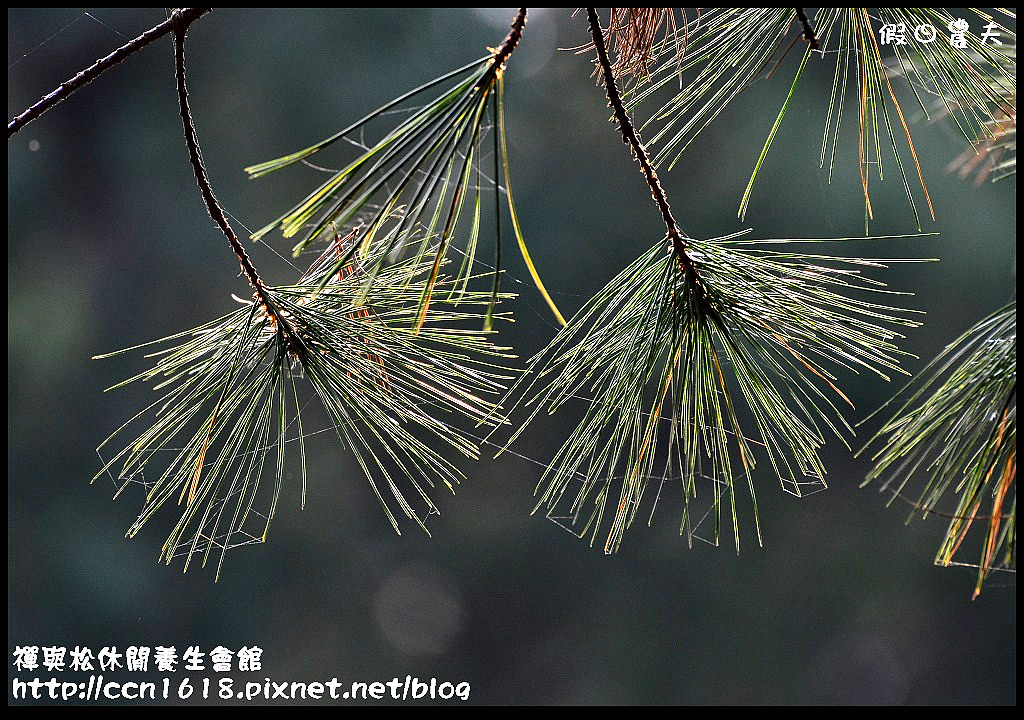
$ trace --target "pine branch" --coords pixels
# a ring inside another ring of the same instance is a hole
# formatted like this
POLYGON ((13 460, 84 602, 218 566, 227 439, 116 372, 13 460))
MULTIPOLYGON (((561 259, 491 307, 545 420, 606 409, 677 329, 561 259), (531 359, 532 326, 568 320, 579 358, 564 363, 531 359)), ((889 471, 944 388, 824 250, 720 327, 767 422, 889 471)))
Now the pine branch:
POLYGON ((154 41, 173 31, 182 25, 187 26, 213 9, 207 8, 184 8, 176 10, 168 19, 148 30, 66 81, 7 123, 9 139, 27 125, 95 79, 108 70, 119 64, 136 52, 146 47, 154 41))
POLYGON ((243 272, 258 298, 264 310, 274 321, 287 340, 290 350, 298 354, 302 349, 302 341, 288 320, 274 304, 264 283, 232 228, 222 207, 214 194, 202 157, 189 105, 186 83, 185 44, 188 28, 194 18, 179 10, 174 10, 171 19, 174 31, 174 47, 175 71, 178 101, 190 163, 205 205, 209 214, 224 235, 240 263, 243 272))
POLYGON ((528 8, 520 8, 516 16, 513 20, 509 33, 495 52, 491 61, 492 69, 492 74, 500 73, 508 60, 517 47, 522 38, 527 18, 528 8))
POLYGON ((666 226, 667 238, 680 263, 686 271, 696 276, 696 271, 687 251, 680 229, 673 215, 666 195, 657 174, 650 161, 646 149, 623 104, 616 85, 614 73, 605 45, 603 31, 595 8, 587 8, 588 20, 593 41, 597 53, 601 77, 604 83, 609 106, 613 109, 615 119, 625 142, 631 149, 633 155, 639 164, 643 175, 666 226))
MULTIPOLYGON (((468 458, 479 455, 474 436, 459 426, 464 423, 493 425, 505 421, 490 397, 504 391, 508 377, 498 363, 508 356, 506 349, 493 346, 485 334, 462 326, 485 316, 474 309, 486 304, 488 320, 501 296, 470 292, 441 273, 442 264, 422 257, 434 250, 432 238, 421 238, 424 250, 419 257, 386 264, 375 246, 356 259, 349 250, 358 246, 358 229, 336 239, 295 285, 270 288, 264 283, 233 230, 208 178, 190 109, 186 82, 185 43, 191 18, 177 11, 172 15, 177 96, 189 158, 205 207, 233 250, 255 295, 245 307, 206 325, 141 347, 157 346, 155 367, 128 380, 155 381, 163 397, 112 434, 101 449, 143 416, 153 415, 152 424, 108 461, 97 476, 118 465, 119 492, 135 482, 147 487, 144 508, 127 534, 134 536, 162 506, 176 497, 183 510, 160 554, 166 562, 185 554, 185 569, 196 555, 205 563, 219 549, 218 576, 228 548, 265 540, 284 486, 287 444, 297 441, 301 460, 302 503, 306 496, 306 464, 298 380, 305 379, 329 416, 338 439, 352 452, 396 532, 399 514, 413 519, 425 530, 426 516, 439 512, 427 493, 437 482, 453 490, 462 474, 443 452, 445 446, 468 458), (444 295, 434 306, 425 306, 415 284, 426 279, 444 295), (267 457, 275 453, 272 488, 266 491, 267 457), (368 282, 364 262, 376 269, 368 282), (407 327, 415 316, 416 333, 407 327), (158 476, 146 481, 147 470, 158 476)), ((512 52, 519 26, 504 52, 512 52)))

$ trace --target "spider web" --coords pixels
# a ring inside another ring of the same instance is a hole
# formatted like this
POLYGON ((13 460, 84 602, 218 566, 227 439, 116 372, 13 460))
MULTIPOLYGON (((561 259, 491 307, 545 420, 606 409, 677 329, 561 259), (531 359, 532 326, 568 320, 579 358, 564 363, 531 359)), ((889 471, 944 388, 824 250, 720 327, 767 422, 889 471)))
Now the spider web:
MULTIPOLYGON (((748 476, 745 472, 737 475, 732 483, 705 473, 689 478, 679 472, 643 477, 644 486, 637 503, 654 496, 646 520, 650 526, 664 492, 671 487, 690 494, 686 507, 689 519, 681 534, 710 546, 718 546, 716 523, 717 512, 737 483, 743 483, 748 476)), ((177 542, 171 554, 172 559, 231 550, 264 543, 268 515, 253 508, 249 510, 242 526, 232 529, 219 521, 221 511, 227 503, 237 499, 241 489, 215 500, 200 527, 177 542)), ((575 537, 582 538, 588 534, 585 513, 570 506, 577 493, 567 489, 559 502, 545 513, 546 519, 575 537)), ((142 487, 145 499, 137 517, 145 516, 151 508, 148 495, 155 483, 146 479, 145 472, 141 469, 132 476, 120 478, 108 470, 107 474, 116 489, 115 498, 130 487, 142 487)), ((546 310, 531 300, 532 281, 525 280, 502 268, 503 278, 527 291, 517 294, 517 299, 553 330, 559 329, 546 310)), ((492 448, 535 466, 541 474, 555 469, 552 464, 489 439, 463 430, 463 434, 480 445, 492 448)), ((806 497, 828 489, 822 478, 809 478, 805 480, 786 479, 782 484, 784 492, 797 497, 806 497)), ((292 417, 288 422, 284 441, 286 445, 327 433, 337 433, 339 428, 332 424, 299 435, 296 431, 297 417, 292 417)), ((269 445, 231 458, 232 462, 258 453, 260 466, 267 455, 277 450, 277 441, 269 445)), ((440 513, 431 503, 423 503, 423 507, 413 514, 424 527, 432 516, 440 513)), ((296 271, 302 270, 287 257, 260 237, 257 243, 296 271)), ((578 489, 593 479, 576 470, 572 481, 578 489)), ((624 473, 601 479, 613 484, 626 480, 624 473)), ((180 451, 180 447, 169 446, 153 452, 170 454, 180 451)), ((239 226, 252 234, 247 225, 230 212, 225 211, 239 226)), ((474 261, 490 273, 496 269, 478 257, 474 261)), ((581 293, 555 292, 559 296, 582 299, 581 293)), ((666 427, 674 421, 665 413, 660 419, 666 427)), ((465 256, 467 252, 453 244, 448 249, 465 256)), ((595 400, 574 394, 574 400, 591 403, 595 400)), ((310 398, 303 403, 299 415, 314 401, 310 398)), ((481 187, 481 191, 494 191, 493 180, 490 185, 481 187)), ((335 172, 329 168, 315 167, 322 172, 335 172)), ((351 141, 358 147, 366 149, 364 143, 351 141)), ((102 452, 96 451, 101 461, 106 465, 102 452)), ((498 191, 503 192, 501 185, 497 184, 498 191)))
MULTIPOLYGON (((223 522, 222 513, 231 502, 238 503, 244 490, 243 485, 234 486, 227 494, 212 501, 204 512, 203 519, 197 528, 180 539, 166 558, 173 560, 193 555, 204 556, 266 542, 266 531, 270 518, 267 512, 256 509, 258 501, 254 498, 245 514, 244 521, 239 525, 223 522)), ((145 470, 139 470, 132 475, 121 477, 109 470, 105 473, 115 488, 114 499, 133 490, 142 492, 143 504, 137 515, 137 521, 149 514, 157 505, 149 495, 156 483, 147 479, 145 470)), ((286 445, 327 433, 337 432, 338 426, 332 425, 300 434, 296 431, 298 417, 294 416, 288 423, 284 440, 286 445)), ((240 453, 230 458, 231 463, 257 455, 256 467, 262 468, 267 456, 278 450, 278 443, 274 442, 246 453, 240 453)), ((440 514, 436 508, 424 502, 422 509, 413 511, 417 521, 425 526, 431 516, 440 514)), ((172 456, 183 448, 168 446, 152 452, 150 456, 166 454, 172 456)), ((97 454, 104 467, 108 463, 101 450, 96 450, 97 454)), ((311 397, 304 404, 301 412, 314 401, 311 397)), ((264 489, 270 488, 268 483, 260 483, 264 489)))
MULTIPOLYGON (((693 493, 687 502, 687 511, 691 519, 688 524, 688 537, 712 546, 719 546, 713 522, 716 511, 725 502, 731 489, 727 481, 700 472, 688 480, 682 474, 645 475, 638 503, 654 494, 646 524, 651 525, 664 491, 671 487, 682 489, 684 484, 709 486, 693 493)), ((218 522, 221 511, 230 502, 237 501, 243 489, 239 487, 214 501, 200 526, 177 542, 170 555, 172 559, 236 549, 265 542, 265 532, 269 518, 266 513, 253 508, 249 510, 242 525, 235 527, 218 522)), ((592 479, 578 470, 573 477, 574 488, 567 489, 562 499, 545 513, 546 519, 577 538, 586 537, 588 530, 584 512, 565 507, 576 497, 575 488, 581 488, 592 479)), ((145 470, 140 470, 127 477, 119 477, 109 470, 105 473, 115 488, 114 499, 127 491, 141 489, 144 499, 137 517, 142 519, 153 507, 149 495, 156 481, 147 480, 145 470)), ((537 467, 540 473, 551 471, 556 466, 528 454, 509 448, 486 437, 463 431, 466 436, 484 446, 497 450, 537 467)), ((337 433, 339 427, 333 424, 298 435, 297 418, 293 417, 288 423, 284 441, 286 445, 328 433, 337 433)), ((796 483, 798 490, 782 486, 786 492, 795 496, 805 497, 827 489, 822 480, 814 479, 796 483)), ((278 449, 278 442, 232 457, 232 461, 241 460, 255 454, 260 456, 257 463, 261 467, 266 456, 278 449)), ((431 516, 440 514, 435 506, 424 503, 423 508, 413 514, 425 527, 431 516)), ((167 446, 150 454, 175 454, 183 448, 167 446)), ((622 482, 626 476, 619 474, 606 479, 611 483, 622 482)), ((748 474, 743 473, 734 478, 733 484, 743 482, 748 474)), ((314 398, 306 399, 299 413, 304 412, 314 398)), ((97 454, 104 467, 108 462, 98 449, 97 454)), ((665 415, 662 420, 668 424, 672 419, 665 415)))
POLYGON ((123 33, 102 20, 89 11, 85 11, 70 21, 25 52, 20 55, 13 61, 9 62, 8 69, 9 71, 29 56, 60 36, 84 19, 87 18, 116 34, 120 38, 126 41, 131 39, 131 36, 123 33))

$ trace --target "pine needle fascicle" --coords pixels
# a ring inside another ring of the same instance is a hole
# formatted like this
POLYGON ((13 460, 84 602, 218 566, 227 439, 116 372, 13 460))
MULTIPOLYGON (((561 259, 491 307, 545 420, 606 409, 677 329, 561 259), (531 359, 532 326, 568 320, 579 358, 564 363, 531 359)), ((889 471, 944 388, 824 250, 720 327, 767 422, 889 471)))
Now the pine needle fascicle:
MULTIPOLYGON (((988 180, 997 181, 1016 175, 1016 97, 1015 92, 1009 99, 1008 103, 1000 107, 992 120, 986 121, 984 131, 947 167, 947 171, 956 171, 962 180, 973 174, 977 186, 988 180)), ((1016 48, 1006 48, 1005 54, 1012 60, 1014 74, 1016 69, 1016 48)))
MULTIPOLYGON (((650 65, 660 33, 665 40, 672 39, 676 44, 675 50, 677 57, 682 58, 685 44, 677 32, 676 8, 611 8, 609 25, 605 32, 605 41, 610 50, 616 57, 612 67, 617 77, 623 78, 631 76, 637 79, 650 79, 650 65)), ((686 22, 685 8, 681 9, 684 29, 686 22)))
MULTIPOLYGON (((496 191, 504 179, 505 199, 519 249, 536 286, 560 324, 565 321, 541 280, 523 238, 512 199, 504 114, 504 69, 523 36, 527 12, 521 8, 504 42, 488 54, 396 98, 334 135, 303 150, 246 168, 251 177, 259 177, 302 161, 343 139, 361 143, 361 135, 373 121, 397 110, 409 108, 408 102, 440 87, 441 93, 415 107, 379 140, 363 147, 363 152, 286 213, 255 233, 256 239, 279 227, 286 238, 302 234, 293 251, 298 255, 316 240, 331 235, 333 225, 346 226, 361 218, 364 226, 363 242, 350 253, 363 252, 373 244, 383 245, 377 266, 368 268, 368 283, 397 248, 413 247, 409 240, 414 235, 432 243, 430 250, 436 271, 462 225, 466 225, 466 258, 455 277, 464 280, 473 270, 481 224, 481 178, 491 172, 496 191), (485 136, 494 132, 493 167, 482 168, 483 157, 490 148, 485 136)), ((427 274, 420 306, 419 324, 435 290, 435 274, 427 274)), ((496 245, 501 243, 501 212, 495 218, 496 245)), ((339 268, 350 258, 342 257, 337 262, 339 268)), ((419 255, 428 252, 425 244, 420 246, 419 255)))
POLYGON ((992 123, 994 129, 991 135, 978 139, 947 166, 948 171, 957 173, 961 180, 973 175, 975 185, 980 185, 987 181, 995 182, 1016 175, 1016 127, 1015 108, 1005 113, 992 123))
POLYGON ((881 282, 862 276, 861 270, 884 267, 882 262, 797 253, 771 246, 795 241, 746 240, 732 236, 704 241, 686 239, 697 274, 685 270, 673 253, 660 246, 649 250, 592 298, 542 353, 533 358, 515 391, 533 408, 529 423, 541 412, 555 413, 575 399, 585 398, 585 414, 538 484, 539 508, 595 539, 607 515, 612 515, 604 551, 616 552, 647 494, 661 497, 665 483, 675 484, 682 497, 681 533, 690 540, 705 517, 713 516, 715 545, 723 528, 731 526, 737 551, 740 543, 736 484, 746 478, 759 543, 761 539, 753 472, 759 456, 766 459, 784 489, 797 497, 824 486, 826 472, 818 453, 827 432, 839 435, 852 431, 838 408, 847 402, 833 371, 900 372, 897 327, 915 327, 911 313, 870 300, 870 296, 891 293, 881 282), (692 506, 699 490, 710 498, 710 504, 697 513, 692 506), (712 487, 698 488, 703 477, 712 487))
MULTIPOLYGON (((928 98, 936 98, 968 142, 997 136, 1006 106, 1015 107, 1016 74, 1009 47, 1015 47, 1015 32, 979 9, 969 9, 973 17, 998 28, 1003 46, 984 42, 978 34, 968 32, 966 49, 952 46, 947 26, 956 19, 944 8, 821 8, 803 29, 796 8, 711 8, 703 11, 654 48, 650 82, 634 88, 629 99, 630 111, 656 100, 662 87, 671 86, 682 73, 687 80, 641 125, 654 149, 654 164, 673 166, 688 146, 750 85, 775 74, 783 59, 801 37, 807 41, 789 91, 758 158, 740 203, 739 216, 744 218, 757 177, 804 73, 822 62, 834 68, 819 162, 832 176, 848 95, 856 94, 859 169, 867 221, 874 217, 870 189, 872 173, 884 180, 884 166, 889 162, 882 148, 888 144, 915 220, 921 228, 920 198, 924 200, 929 216, 935 216, 924 173, 892 75, 903 75, 920 111, 930 114, 928 98), (902 26, 905 44, 881 45, 877 34, 883 25, 902 26), (939 33, 931 43, 915 38, 915 27, 929 25, 939 33), (681 57, 679 51, 681 37, 686 39, 681 57), (891 51, 891 60, 882 54, 891 51)), ((1000 14, 1011 19, 1016 16, 1005 8, 1000 14)))
MULTIPOLYGON (((1002 78, 990 78, 993 96, 1003 98, 993 103, 994 111, 991 118, 980 122, 981 129, 968 139, 967 146, 962 153, 947 165, 946 172, 956 172, 962 180, 973 176, 975 185, 980 187, 986 180, 997 181, 1016 174, 1016 93, 1005 96, 1002 78)), ((951 108, 958 106, 956 98, 937 95, 931 98, 928 116, 930 122, 939 122, 951 116, 951 108)), ((920 61, 911 61, 897 69, 893 73, 912 80, 927 71, 920 61)), ((1016 46, 1001 46, 1005 67, 1015 75, 1016 69, 1016 46)))
POLYGON ((966 564, 978 568, 974 597, 978 596, 987 577, 995 569, 1015 570, 1016 444, 1016 305, 1015 300, 986 318, 953 342, 878 413, 897 404, 898 408, 866 447, 879 447, 873 458, 875 465, 865 483, 878 483, 881 491, 891 495, 890 503, 900 498, 914 507, 908 518, 934 515, 950 519, 934 562, 942 566, 966 564), (976 562, 963 562, 958 556, 970 535, 981 548, 976 562), (955 496, 954 509, 943 508, 955 496))
MULTIPOLYGON (((264 289, 279 316, 287 320, 293 335, 285 334, 258 297, 231 313, 198 328, 110 355, 146 348, 155 365, 115 387, 138 381, 150 382, 161 397, 110 436, 100 449, 127 434, 136 423, 152 423, 106 462, 96 477, 111 472, 123 489, 136 482, 147 487, 143 510, 127 534, 134 537, 164 504, 177 502, 181 514, 161 551, 166 562, 185 554, 185 568, 198 555, 205 564, 211 553, 219 549, 218 575, 226 550, 247 540, 264 541, 286 479, 286 448, 298 446, 302 504, 306 497, 306 462, 301 408, 315 398, 323 406, 342 445, 353 454, 395 530, 400 532, 399 517, 406 516, 422 527, 427 516, 438 513, 429 493, 437 484, 453 490, 463 476, 449 455, 476 458, 478 443, 467 427, 504 422, 495 402, 504 392, 511 375, 502 366, 508 350, 494 345, 478 326, 492 300, 490 294, 457 290, 455 280, 440 274, 434 282, 458 304, 443 299, 432 304, 418 333, 410 326, 419 315, 419 291, 413 287, 433 271, 432 260, 410 258, 381 269, 363 303, 365 268, 354 260, 338 271, 335 260, 347 250, 338 239, 296 284, 264 289)), ((378 260, 375 249, 367 258, 371 264, 378 260)))

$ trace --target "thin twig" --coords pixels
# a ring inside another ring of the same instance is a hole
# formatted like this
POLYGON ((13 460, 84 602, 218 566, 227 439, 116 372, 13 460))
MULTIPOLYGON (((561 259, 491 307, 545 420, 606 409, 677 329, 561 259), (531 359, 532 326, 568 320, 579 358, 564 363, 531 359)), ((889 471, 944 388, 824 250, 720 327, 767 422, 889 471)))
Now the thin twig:
POLYGON ((208 212, 228 241, 241 266, 243 272, 267 314, 274 322, 278 330, 285 336, 290 350, 298 352, 302 345, 298 334, 288 319, 277 307, 268 293, 267 288, 247 254, 243 245, 231 227, 224 210, 215 196, 204 165, 189 105, 186 84, 184 48, 188 27, 195 18, 186 16, 183 11, 175 10, 172 16, 174 35, 175 70, 179 108, 184 130, 185 140, 195 177, 208 212))
POLYGON ((588 19, 597 55, 609 105, 612 109, 624 142, 629 145, 635 158, 639 163, 643 174, 661 214, 667 229, 667 238, 682 267, 696 279, 698 275, 695 265, 689 256, 683 235, 672 213, 667 197, 638 132, 629 117, 617 88, 612 66, 609 59, 598 14, 595 8, 587 8, 588 19))
POLYGON ((515 19, 511 25, 510 31, 501 45, 495 51, 492 61, 492 67, 495 68, 495 72, 500 72, 503 68, 508 59, 515 50, 522 37, 527 17, 528 8, 520 8, 515 19))
POLYGON ((920 512, 925 516, 931 515, 945 519, 962 520, 966 520, 970 518, 974 520, 991 520, 996 517, 1000 519, 1007 519, 1012 517, 1012 513, 1001 513, 997 515, 974 515, 972 516, 940 511, 926 506, 917 501, 907 497, 897 490, 885 491, 891 493, 891 497, 899 500, 907 504, 914 510, 920 512))
POLYGON ((815 31, 803 9, 804 8, 795 8, 796 13, 802 28, 803 39, 810 44, 811 48, 816 50, 820 49, 820 43, 815 31))
POLYGON ((8 122, 8 135, 9 139, 28 124, 98 77, 107 70, 117 65, 131 55, 172 31, 178 22, 190 23, 209 12, 211 8, 185 8, 176 11, 181 18, 173 16, 145 32, 63 83, 13 119, 8 122))

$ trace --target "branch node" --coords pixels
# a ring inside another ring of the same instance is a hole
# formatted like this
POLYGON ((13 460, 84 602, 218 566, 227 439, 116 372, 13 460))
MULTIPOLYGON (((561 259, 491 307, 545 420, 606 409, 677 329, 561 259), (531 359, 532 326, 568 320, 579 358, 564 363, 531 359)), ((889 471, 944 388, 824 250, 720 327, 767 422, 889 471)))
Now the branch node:
POLYGON ((795 8, 796 13, 802 29, 802 37, 805 42, 809 43, 812 49, 816 50, 820 50, 820 42, 813 27, 808 18, 803 8, 795 8))

